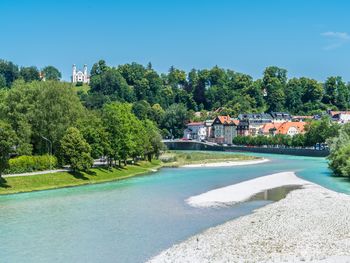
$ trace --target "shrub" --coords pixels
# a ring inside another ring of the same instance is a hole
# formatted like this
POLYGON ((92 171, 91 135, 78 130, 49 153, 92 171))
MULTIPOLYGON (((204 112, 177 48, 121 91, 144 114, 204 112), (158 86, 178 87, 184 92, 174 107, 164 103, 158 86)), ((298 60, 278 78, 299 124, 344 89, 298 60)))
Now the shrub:
POLYGON ((5 170, 5 174, 18 173, 24 173, 28 172, 41 171, 56 168, 57 166, 57 160, 55 156, 43 155, 41 156, 20 156, 9 160, 9 168, 5 170))

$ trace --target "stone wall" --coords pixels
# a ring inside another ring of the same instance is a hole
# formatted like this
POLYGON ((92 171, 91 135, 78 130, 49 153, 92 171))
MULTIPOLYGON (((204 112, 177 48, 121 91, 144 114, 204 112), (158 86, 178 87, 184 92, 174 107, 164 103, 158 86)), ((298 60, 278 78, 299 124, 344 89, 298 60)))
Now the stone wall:
POLYGON ((197 150, 218 151, 222 151, 245 152, 261 153, 274 154, 280 154, 302 156, 321 157, 325 157, 329 155, 329 150, 300 149, 290 148, 279 148, 267 147, 269 148, 261 147, 253 147, 233 146, 229 146, 211 145, 199 142, 189 141, 166 141, 165 144, 169 150, 197 150))

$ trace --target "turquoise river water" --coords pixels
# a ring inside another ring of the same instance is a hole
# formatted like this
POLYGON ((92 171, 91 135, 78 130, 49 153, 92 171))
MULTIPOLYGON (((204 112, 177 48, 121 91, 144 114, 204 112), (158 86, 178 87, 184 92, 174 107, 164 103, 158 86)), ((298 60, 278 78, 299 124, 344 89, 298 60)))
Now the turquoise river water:
POLYGON ((150 175, 137 177, 122 181, 102 184, 13 195, 0 196, 0 262, 123 262, 143 262, 168 247, 208 228, 249 213, 253 210, 271 202, 259 200, 242 203, 231 207, 217 208, 193 208, 187 205, 184 200, 191 196, 199 194, 215 188, 221 187, 269 174, 285 171, 294 171, 300 177, 339 192, 350 193, 350 183, 345 179, 331 178, 325 158, 315 158, 256 154, 270 159, 270 162, 258 165, 215 168, 166 168, 150 175))

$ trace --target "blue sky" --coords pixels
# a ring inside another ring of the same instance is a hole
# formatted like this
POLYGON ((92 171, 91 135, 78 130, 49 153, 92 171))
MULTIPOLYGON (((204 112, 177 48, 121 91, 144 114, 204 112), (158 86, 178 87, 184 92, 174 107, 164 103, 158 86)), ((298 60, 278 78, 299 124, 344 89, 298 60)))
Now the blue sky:
POLYGON ((266 66, 273 65, 287 68, 289 77, 307 76, 322 81, 328 76, 339 75, 350 82, 350 20, 348 16, 350 1, 312 0, 177 0, 170 1, 142 0, 89 0, 83 1, 55 0, 0 0, 0 58, 12 61, 20 65, 35 65, 40 68, 46 65, 54 65, 63 73, 64 79, 68 80, 73 62, 80 67, 85 63, 91 68, 92 64, 100 59, 105 59, 111 66, 135 61, 144 64, 151 61, 155 69, 165 73, 171 65, 188 71, 192 68, 208 68, 216 65, 249 74, 258 79, 266 66))

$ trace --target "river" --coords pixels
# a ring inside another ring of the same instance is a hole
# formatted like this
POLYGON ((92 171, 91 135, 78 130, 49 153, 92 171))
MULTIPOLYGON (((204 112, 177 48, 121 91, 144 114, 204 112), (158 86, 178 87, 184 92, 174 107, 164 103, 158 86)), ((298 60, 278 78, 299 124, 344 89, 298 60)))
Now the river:
POLYGON ((150 175, 141 176, 117 182, 29 193, 0 196, 0 262, 124 262, 143 262, 168 247, 208 228, 249 213, 253 210, 272 202, 264 200, 251 201, 229 207, 200 209, 189 206, 183 201, 189 197, 216 188, 221 187, 266 175, 284 171, 294 171, 300 177, 339 192, 350 193, 350 183, 345 179, 331 177, 325 158, 316 158, 275 155, 253 154, 269 158, 270 162, 258 165, 214 168, 166 168, 150 175))

